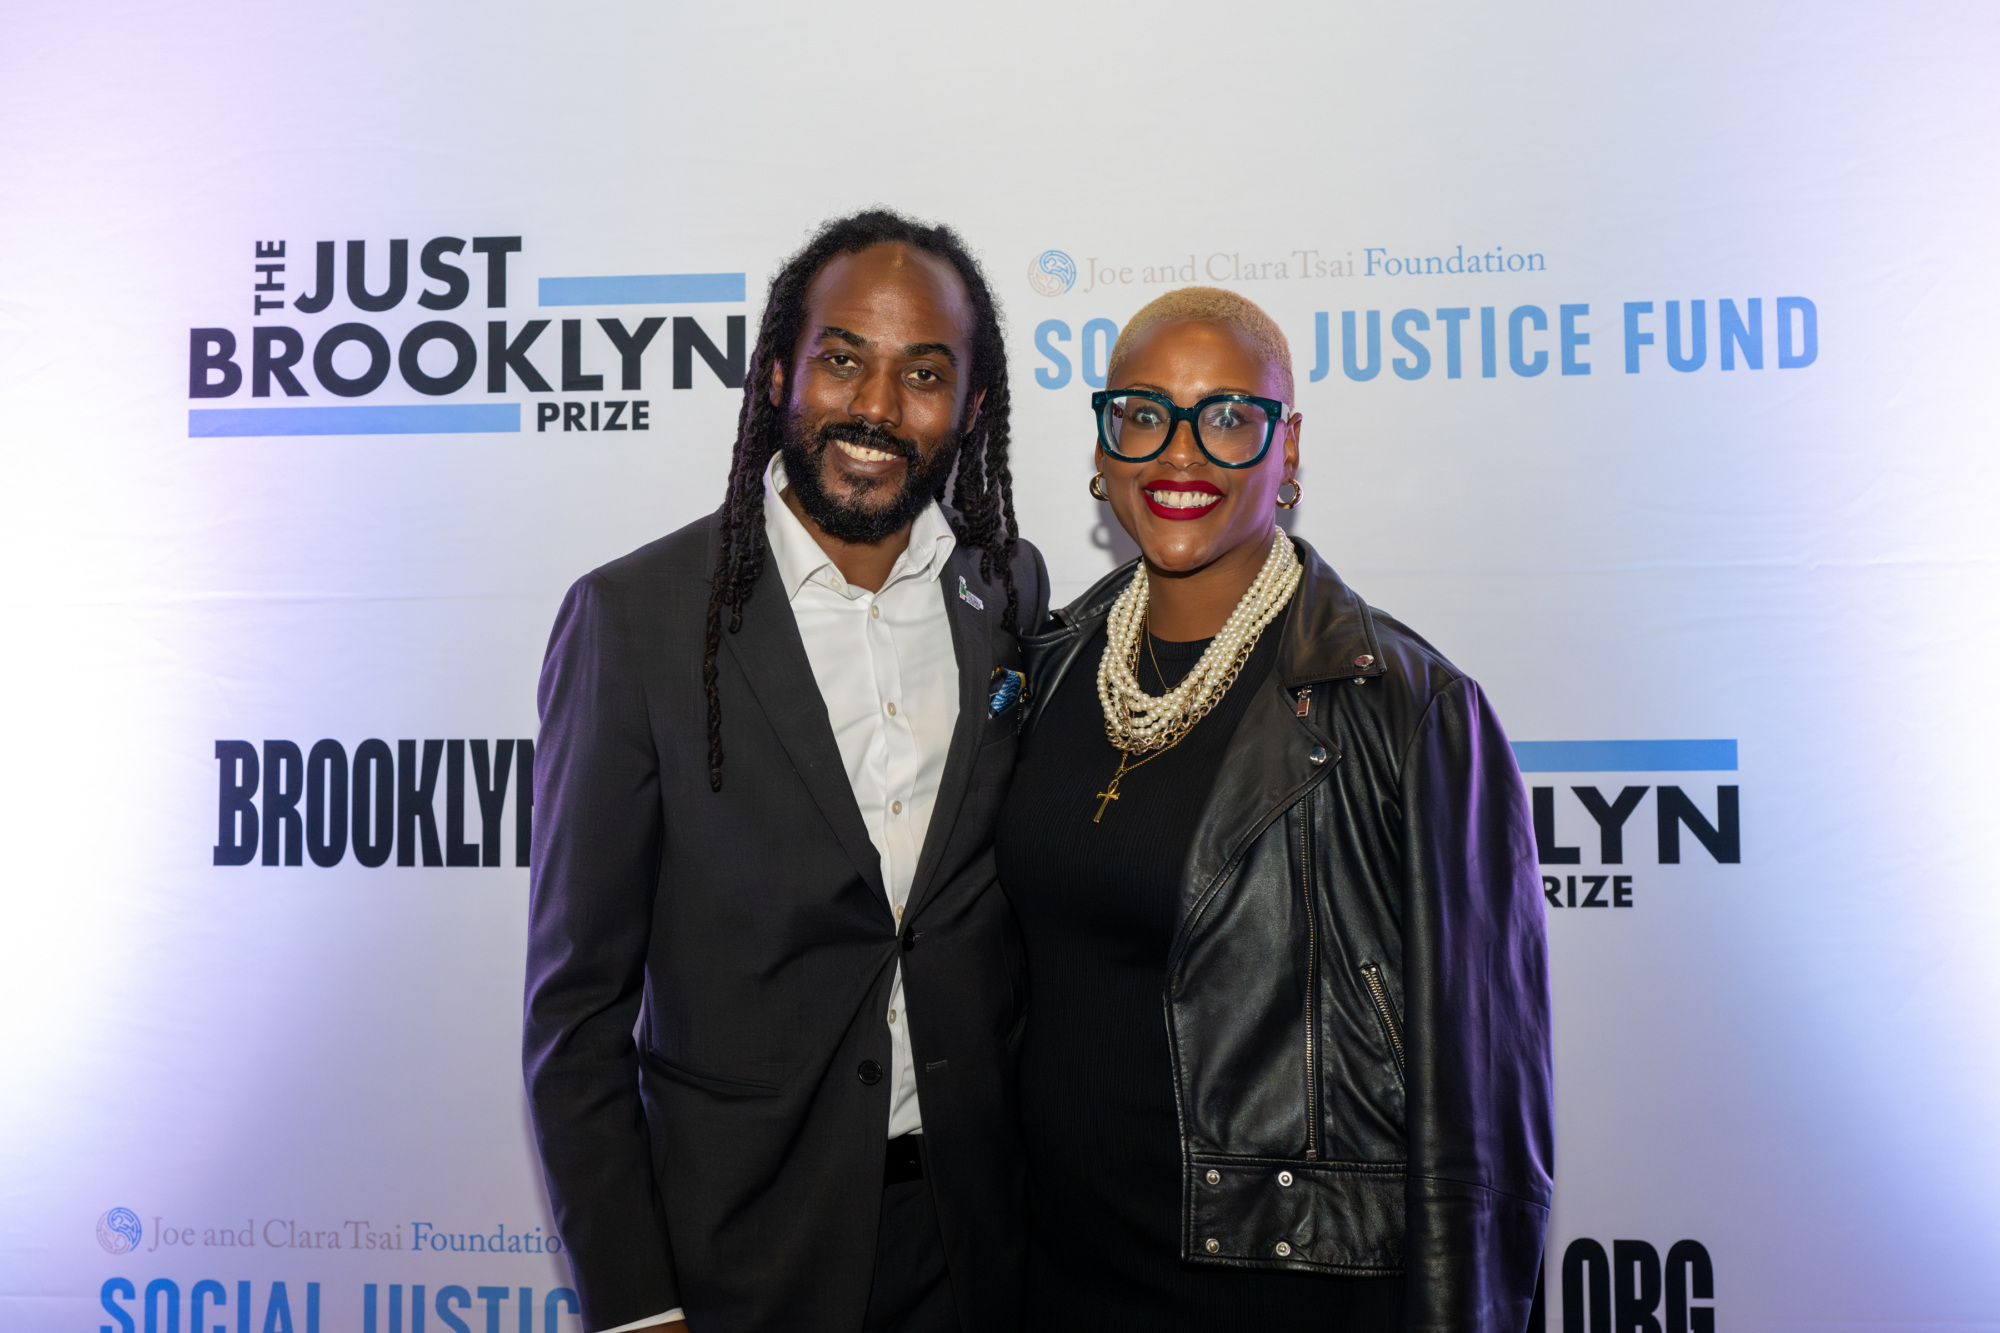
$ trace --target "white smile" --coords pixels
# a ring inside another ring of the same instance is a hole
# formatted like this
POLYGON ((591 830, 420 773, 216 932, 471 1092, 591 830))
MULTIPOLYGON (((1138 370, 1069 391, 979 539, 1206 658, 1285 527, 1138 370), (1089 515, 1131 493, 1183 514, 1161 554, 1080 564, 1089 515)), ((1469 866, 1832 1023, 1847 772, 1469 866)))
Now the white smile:
POLYGON ((834 443, 848 456, 858 461, 873 463, 889 462, 898 459, 900 455, 854 444, 844 440, 835 439, 834 443))
POLYGON ((1210 507, 1219 502, 1222 497, 1208 492, 1150 489, 1145 492, 1150 499, 1165 507, 1180 509, 1200 509, 1210 507))

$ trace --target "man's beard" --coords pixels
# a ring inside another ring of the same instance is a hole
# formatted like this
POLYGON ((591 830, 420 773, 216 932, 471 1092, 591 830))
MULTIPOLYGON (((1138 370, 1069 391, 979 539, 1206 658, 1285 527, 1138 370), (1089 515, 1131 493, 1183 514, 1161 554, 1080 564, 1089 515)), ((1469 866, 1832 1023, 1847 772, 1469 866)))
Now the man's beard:
POLYGON ((853 421, 833 421, 822 426, 808 438, 800 414, 793 412, 788 417, 781 447, 787 478, 806 515, 826 534, 844 543, 877 544, 912 522, 939 493, 955 462, 964 436, 957 428, 939 445, 927 463, 915 443, 853 421), (826 486, 823 471, 824 459, 837 440, 904 457, 906 468, 901 488, 886 499, 866 504, 886 488, 887 479, 848 481, 862 501, 834 496, 826 486))

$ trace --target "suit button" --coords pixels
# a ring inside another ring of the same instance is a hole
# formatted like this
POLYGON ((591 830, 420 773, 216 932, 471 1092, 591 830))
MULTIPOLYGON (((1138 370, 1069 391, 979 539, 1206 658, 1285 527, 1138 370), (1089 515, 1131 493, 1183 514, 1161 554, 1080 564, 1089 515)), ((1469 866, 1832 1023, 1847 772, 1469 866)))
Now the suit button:
POLYGON ((1205 1176, 1206 1182, 1210 1185, 1219 1185, 1221 1181, 1221 1176, 1218 1170, 1210 1169, 1205 1176))
POLYGON ((1275 1247, 1275 1251, 1278 1257, 1287 1257, 1291 1254, 1292 1248, 1288 1242, 1280 1241, 1275 1247))
POLYGON ((880 1064, 871 1059, 862 1061, 857 1069, 857 1076, 863 1084, 872 1086, 880 1081, 883 1076, 883 1070, 880 1064))
POLYGON ((1219 1241, 1213 1238, 1205 1240, 1205 1248, 1210 1254, 1218 1253, 1220 1249, 1219 1241))
POLYGON ((1292 1185, 1294 1180, 1292 1173, 1288 1171, 1281 1171, 1277 1177, 1279 1185, 1283 1187, 1288 1187, 1292 1185))
POLYGON ((1324 746, 1315 745, 1308 754, 1309 761, 1314 765, 1322 765, 1326 763, 1329 756, 1324 746))

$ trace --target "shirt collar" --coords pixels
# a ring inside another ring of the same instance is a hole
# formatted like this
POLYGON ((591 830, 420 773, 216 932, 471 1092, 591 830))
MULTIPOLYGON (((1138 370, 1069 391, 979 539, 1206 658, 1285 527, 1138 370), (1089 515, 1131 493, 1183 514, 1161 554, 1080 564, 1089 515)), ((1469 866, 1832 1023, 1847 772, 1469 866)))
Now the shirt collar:
MULTIPOLYGON (((816 580, 831 585, 838 572, 830 557, 781 497, 789 482, 781 455, 773 455, 765 475, 765 527, 772 558, 788 600, 795 600, 805 585, 816 580)), ((913 520, 907 549, 899 555, 883 588, 907 578, 941 578, 957 540, 939 505, 933 500, 913 520)))

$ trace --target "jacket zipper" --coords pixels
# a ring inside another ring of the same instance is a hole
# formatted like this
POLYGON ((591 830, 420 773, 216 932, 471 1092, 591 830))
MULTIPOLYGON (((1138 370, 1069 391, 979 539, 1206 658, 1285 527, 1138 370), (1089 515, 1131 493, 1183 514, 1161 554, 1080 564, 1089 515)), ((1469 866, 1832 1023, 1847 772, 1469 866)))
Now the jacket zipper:
POLYGON ((1373 963, 1364 963, 1360 970, 1392 1048, 1399 1074, 1403 1072, 1405 1065, 1402 1039, 1391 1009, 1388 995, 1379 967, 1373 963))
POLYGON ((1301 804, 1301 886, 1307 924, 1308 964, 1305 993, 1305 1052, 1307 1131, 1306 1158, 1315 1160, 1319 1155, 1319 1135, 1316 1026, 1317 968, 1317 931, 1312 889, 1310 839, 1310 795, 1301 804))

